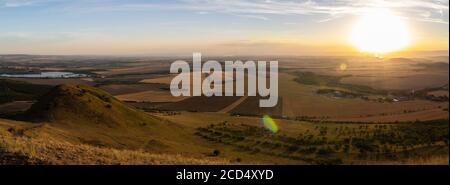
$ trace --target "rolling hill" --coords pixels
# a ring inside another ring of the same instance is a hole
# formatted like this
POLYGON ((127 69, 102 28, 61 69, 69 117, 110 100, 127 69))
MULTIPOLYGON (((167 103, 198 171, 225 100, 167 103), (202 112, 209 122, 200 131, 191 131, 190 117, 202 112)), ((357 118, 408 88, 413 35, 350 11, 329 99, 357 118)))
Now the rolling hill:
POLYGON ((154 117, 142 111, 135 109, 124 104, 109 94, 97 88, 81 85, 61 85, 55 87, 48 93, 40 98, 26 113, 27 118, 34 122, 40 122, 44 121, 61 124, 65 124, 86 125, 90 126, 97 125, 106 126, 111 128, 124 127, 138 127, 148 125, 155 125, 158 120, 154 117))
POLYGON ((200 158, 197 154, 211 150, 201 146, 195 146, 201 140, 193 135, 190 130, 179 124, 165 120, 129 106, 118 100, 109 94, 99 89, 82 85, 61 85, 55 87, 42 97, 23 115, 24 121, 0 120, 0 165, 2 160, 20 164, 176 164, 205 164, 226 163, 221 159, 205 159, 204 155, 200 158), (195 145, 189 147, 186 143, 192 143, 195 145))

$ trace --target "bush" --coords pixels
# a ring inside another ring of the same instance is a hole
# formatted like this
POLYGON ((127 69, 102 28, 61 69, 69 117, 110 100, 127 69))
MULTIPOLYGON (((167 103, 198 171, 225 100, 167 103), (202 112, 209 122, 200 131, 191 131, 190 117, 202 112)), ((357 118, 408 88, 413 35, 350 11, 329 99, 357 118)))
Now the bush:
POLYGON ((220 151, 218 149, 215 149, 214 151, 213 149, 212 156, 219 156, 220 155, 220 151))

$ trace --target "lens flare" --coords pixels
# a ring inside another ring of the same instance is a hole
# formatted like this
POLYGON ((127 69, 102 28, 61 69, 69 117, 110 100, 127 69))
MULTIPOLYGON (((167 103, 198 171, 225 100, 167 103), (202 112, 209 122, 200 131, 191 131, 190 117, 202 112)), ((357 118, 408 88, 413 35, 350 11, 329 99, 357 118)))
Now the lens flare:
POLYGON ((343 71, 347 70, 348 66, 346 63, 341 63, 343 64, 340 64, 339 68, 342 72, 343 71))
POLYGON ((277 133, 279 130, 279 129, 275 121, 268 115, 264 115, 262 119, 263 124, 265 128, 269 130, 273 133, 277 133))

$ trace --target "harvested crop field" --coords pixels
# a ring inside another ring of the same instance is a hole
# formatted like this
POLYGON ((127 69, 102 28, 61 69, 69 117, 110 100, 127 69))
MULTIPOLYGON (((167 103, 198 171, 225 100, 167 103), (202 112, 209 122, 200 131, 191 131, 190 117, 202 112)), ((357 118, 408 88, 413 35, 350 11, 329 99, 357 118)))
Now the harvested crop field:
POLYGON ((198 97, 191 97, 187 99, 178 102, 165 104, 158 108, 160 108, 164 110, 179 110, 188 111, 209 112, 218 112, 239 99, 241 97, 231 97, 223 96, 219 97, 217 96, 209 97, 202 96, 198 97))
POLYGON ((343 83, 350 84, 363 85, 367 85, 373 88, 384 89, 422 89, 427 88, 440 87, 444 85, 449 83, 448 79, 448 75, 442 74, 422 74, 418 75, 413 75, 407 76, 395 77, 385 76, 387 77, 379 76, 355 76, 343 78, 341 81, 343 83))
POLYGON ((148 90, 150 91, 145 91, 141 92, 126 94, 116 96, 119 100, 126 101, 147 102, 176 102, 181 101, 188 98, 188 97, 173 97, 170 91, 160 90, 148 90))
POLYGON ((161 88, 165 88, 165 86, 156 84, 112 84, 108 85, 105 85, 99 86, 99 88, 104 90, 109 93, 113 95, 122 95, 127 94, 136 93, 153 90, 160 90, 161 88))
POLYGON ((265 115, 265 114, 273 116, 278 117, 282 116, 282 112, 283 103, 282 98, 279 98, 277 106, 268 108, 261 108, 259 105, 261 99, 267 99, 257 96, 256 97, 252 96, 254 97, 249 97, 235 108, 229 112, 233 114, 248 115, 265 115))
POLYGON ((176 75, 166 75, 168 76, 157 77, 155 78, 145 79, 139 82, 144 83, 161 84, 170 84, 172 80, 175 76, 176 75))

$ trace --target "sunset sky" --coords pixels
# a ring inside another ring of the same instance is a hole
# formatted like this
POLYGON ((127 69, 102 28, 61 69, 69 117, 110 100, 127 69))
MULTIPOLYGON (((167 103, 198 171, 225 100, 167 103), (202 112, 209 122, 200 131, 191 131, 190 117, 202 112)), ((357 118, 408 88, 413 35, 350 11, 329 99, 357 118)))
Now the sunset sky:
POLYGON ((443 0, 360 0, 356 1, 346 0, 329 1, 325 0, 292 0, 288 1, 276 0, 187 0, 169 1, 153 0, 0 0, 0 54, 100 54, 131 55, 135 54, 152 55, 185 55, 197 51, 209 54, 226 55, 259 54, 313 55, 357 51, 358 49, 348 40, 357 23, 367 12, 376 9, 387 10, 402 20, 410 36, 410 42, 401 50, 448 50, 449 30, 449 0, 443 0))

